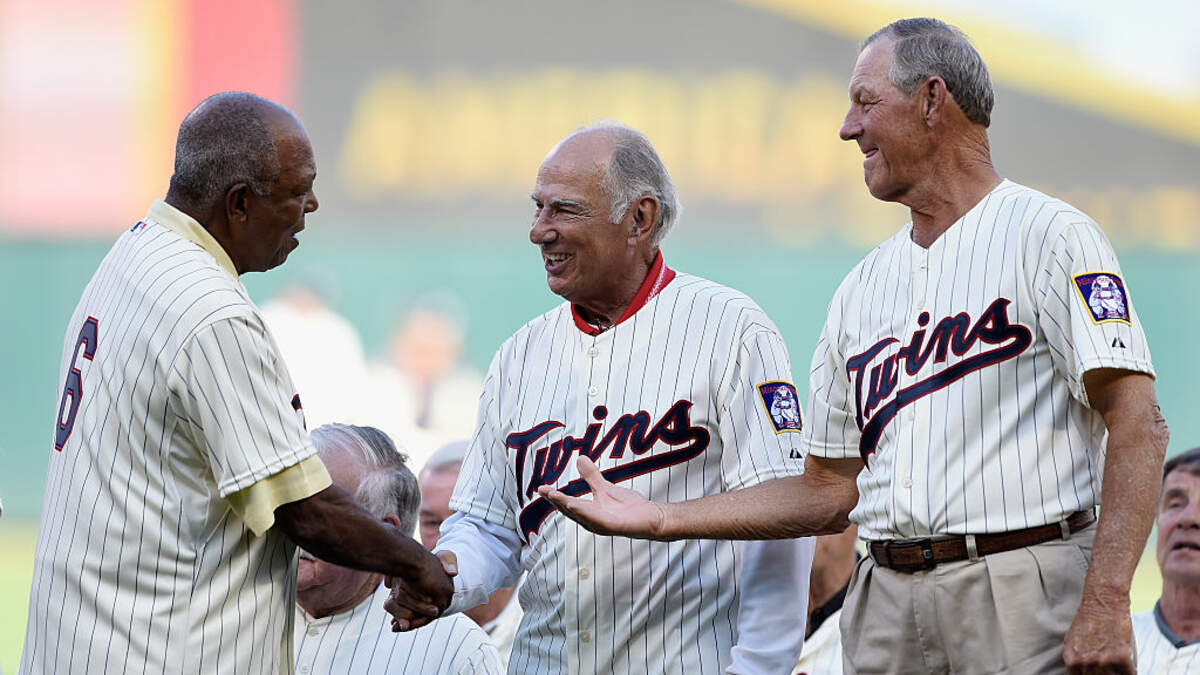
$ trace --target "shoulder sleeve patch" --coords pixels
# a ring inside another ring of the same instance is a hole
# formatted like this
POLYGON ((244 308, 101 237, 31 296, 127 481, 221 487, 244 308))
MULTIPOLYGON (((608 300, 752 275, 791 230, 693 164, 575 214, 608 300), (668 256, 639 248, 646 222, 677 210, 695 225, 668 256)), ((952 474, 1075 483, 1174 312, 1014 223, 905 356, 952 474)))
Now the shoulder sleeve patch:
POLYGON ((1131 323, 1125 287, 1122 278, 1115 273, 1102 271, 1080 274, 1073 277, 1075 287, 1088 310, 1094 323, 1120 322, 1131 323))
POLYGON ((802 428, 802 416, 795 387, 790 383, 783 381, 769 381, 756 385, 766 412, 776 433, 780 434, 786 432, 799 432, 802 428))

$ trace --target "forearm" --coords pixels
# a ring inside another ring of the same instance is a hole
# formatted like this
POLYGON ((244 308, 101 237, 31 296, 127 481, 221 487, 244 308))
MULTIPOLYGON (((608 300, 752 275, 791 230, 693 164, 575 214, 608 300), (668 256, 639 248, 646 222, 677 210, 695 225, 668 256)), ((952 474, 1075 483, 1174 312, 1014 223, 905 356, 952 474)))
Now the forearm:
POLYGON ((276 524, 296 544, 318 558, 341 566, 381 573, 390 576, 406 576, 412 573, 429 554, 419 543, 365 510, 341 487, 333 485, 309 498, 280 506, 276 510, 276 524))
POLYGON ((454 580, 454 596, 447 613, 465 611, 487 602, 491 595, 501 588, 516 585, 521 573, 520 552, 522 543, 515 530, 503 528, 464 513, 456 513, 443 523, 441 536, 434 552, 448 551, 454 554, 457 562, 458 574, 454 580))
POLYGON ((1110 429, 1102 487, 1102 503, 1092 560, 1085 582, 1084 595, 1098 599, 1113 599, 1127 604, 1132 576, 1143 551, 1154 521, 1161 480, 1161 470, 1167 442, 1166 425, 1153 400, 1111 413, 1105 420, 1110 429))
POLYGON ((702 538, 742 540, 785 539, 842 532, 849 524, 848 515, 857 503, 858 495, 855 480, 862 464, 856 460, 824 460, 809 456, 804 475, 771 480, 752 487, 683 502, 660 504, 663 512, 661 532, 652 538, 659 540, 670 540, 702 538))

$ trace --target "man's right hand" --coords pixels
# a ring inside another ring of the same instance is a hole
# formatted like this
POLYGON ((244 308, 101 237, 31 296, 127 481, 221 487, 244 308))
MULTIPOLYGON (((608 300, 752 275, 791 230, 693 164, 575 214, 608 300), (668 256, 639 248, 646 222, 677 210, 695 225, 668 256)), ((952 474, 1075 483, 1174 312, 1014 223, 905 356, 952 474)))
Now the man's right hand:
POLYGON ((437 556, 427 555, 416 575, 410 578, 387 577, 384 582, 392 591, 383 608, 393 616, 392 627, 395 632, 412 630, 427 624, 440 616, 452 600, 454 589, 452 577, 458 573, 454 553, 442 552, 437 556))

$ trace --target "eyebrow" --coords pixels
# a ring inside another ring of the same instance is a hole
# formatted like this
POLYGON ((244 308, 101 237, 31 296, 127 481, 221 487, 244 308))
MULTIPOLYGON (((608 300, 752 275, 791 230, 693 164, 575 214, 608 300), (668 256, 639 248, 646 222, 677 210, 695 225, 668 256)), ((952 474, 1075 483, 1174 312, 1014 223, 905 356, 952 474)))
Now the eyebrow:
MULTIPOLYGON (((559 198, 548 200, 545 204, 554 208, 571 207, 579 210, 586 211, 587 207, 580 203, 570 200, 559 198)), ((534 194, 530 194, 530 198, 536 203, 540 199, 534 194)))
POLYGON ((1164 503, 1170 499, 1177 496, 1187 496, 1186 490, 1177 487, 1168 489, 1162 494, 1161 502, 1164 503))

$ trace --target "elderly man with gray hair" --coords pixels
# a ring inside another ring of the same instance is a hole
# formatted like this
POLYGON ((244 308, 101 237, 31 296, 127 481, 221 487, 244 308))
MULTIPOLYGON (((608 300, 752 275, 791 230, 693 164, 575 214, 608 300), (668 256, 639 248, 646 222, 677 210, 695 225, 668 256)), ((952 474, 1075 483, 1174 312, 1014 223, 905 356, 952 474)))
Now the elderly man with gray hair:
MULTIPOLYGON (((348 674, 403 673, 423 675, 503 672, 503 667, 486 634, 466 616, 452 616, 400 635, 388 630, 388 616, 382 606, 388 595, 380 574, 343 567, 320 560, 303 551, 300 555, 295 633, 295 660, 297 673, 343 673, 348 674)), ((389 437, 374 427, 328 424, 311 431, 312 440, 333 481, 352 494, 373 516, 407 534, 414 530, 421 496, 417 481, 389 437)))
POLYGON ((657 500, 721 493, 801 472, 800 417, 771 413, 775 400, 796 399, 786 348, 772 321, 751 299, 734 290, 667 267, 660 246, 681 212, 673 183, 661 159, 644 135, 621 125, 605 124, 578 131, 555 146, 541 164, 532 194, 534 211, 528 238, 538 249, 550 289, 567 301, 527 324, 501 346, 485 382, 472 439, 450 505, 456 513, 444 523, 436 550, 447 565, 458 567, 452 611, 467 611, 527 573, 518 593, 524 614, 509 661, 510 673, 787 673, 796 662, 803 636, 812 539, 741 543, 724 541, 637 542, 594 535, 558 514, 537 488, 550 485, 574 495, 587 493, 574 461, 576 456, 595 460, 609 480, 657 500))

